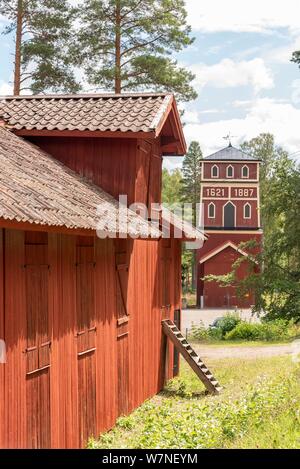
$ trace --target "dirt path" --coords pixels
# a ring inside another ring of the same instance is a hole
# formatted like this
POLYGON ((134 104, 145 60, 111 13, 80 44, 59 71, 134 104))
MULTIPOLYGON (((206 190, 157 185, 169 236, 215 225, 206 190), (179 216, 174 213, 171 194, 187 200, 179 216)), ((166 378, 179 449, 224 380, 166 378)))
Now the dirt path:
POLYGON ((245 346, 224 346, 224 347, 204 345, 197 345, 193 346, 197 352, 202 359, 208 358, 209 359, 234 358, 244 358, 248 359, 261 358, 284 355, 288 355, 293 353, 292 345, 290 344, 277 345, 259 346, 253 346, 249 347, 245 346))

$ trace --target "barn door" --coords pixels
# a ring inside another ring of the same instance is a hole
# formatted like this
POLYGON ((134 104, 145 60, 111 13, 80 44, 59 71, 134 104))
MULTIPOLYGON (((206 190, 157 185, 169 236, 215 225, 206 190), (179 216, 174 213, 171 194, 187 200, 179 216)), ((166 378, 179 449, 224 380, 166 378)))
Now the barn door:
POLYGON ((76 274, 76 301, 77 331, 76 335, 77 341, 78 377, 79 417, 80 442, 81 446, 85 445, 89 437, 96 435, 96 358, 95 354, 96 348, 95 299, 95 288, 94 275, 95 267, 93 246, 78 246, 77 251, 76 274))
POLYGON ((25 244, 25 266, 26 315, 27 325, 27 346, 25 351, 26 357, 26 387, 27 409, 27 444, 28 448, 49 448, 51 443, 50 412, 50 356, 51 344, 50 321, 48 309, 48 289, 49 267, 47 260, 47 244, 25 244))
POLYGON ((126 240, 116 240, 115 248, 116 250, 116 288, 117 310, 117 348, 118 370, 118 414, 120 415, 128 413, 129 409, 129 315, 127 305, 128 273, 127 246, 126 240))

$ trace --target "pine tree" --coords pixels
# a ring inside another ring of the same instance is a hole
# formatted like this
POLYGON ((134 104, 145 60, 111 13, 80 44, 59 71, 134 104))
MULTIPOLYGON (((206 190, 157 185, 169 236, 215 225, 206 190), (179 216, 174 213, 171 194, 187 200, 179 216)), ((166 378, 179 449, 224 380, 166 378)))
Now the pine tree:
POLYGON ((196 93, 190 84, 193 77, 192 73, 177 65, 177 61, 170 57, 174 52, 178 52, 193 42, 190 33, 191 28, 187 25, 185 5, 184 0, 85 0, 78 10, 78 15, 81 22, 77 44, 74 50, 73 56, 84 68, 90 83, 96 87, 120 93, 126 91, 140 91, 145 90, 174 92, 179 99, 186 100, 195 99, 196 93))
POLYGON ((192 216, 193 223, 196 227, 197 219, 197 212, 196 210, 197 206, 200 202, 201 176, 201 161, 203 158, 202 152, 199 143, 195 141, 192 141, 188 149, 188 151, 183 161, 182 174, 183 175, 182 182, 182 198, 183 202, 192 204, 193 210, 193 218, 192 216))
MULTIPOLYGON (((181 193, 183 202, 191 204, 192 208, 191 221, 195 227, 199 223, 197 209, 200 202, 201 178, 201 161, 203 157, 199 143, 196 141, 192 141, 183 162, 182 173, 182 186, 181 193)), ((196 251, 193 251, 192 256, 192 287, 196 289, 196 251)))
POLYGON ((76 82, 69 59, 68 44, 71 38, 71 30, 72 10, 67 0, 0 0, 0 13, 9 21, 9 25, 4 29, 3 34, 15 34, 14 71, 14 95, 18 95, 26 89, 36 93, 49 90, 56 91, 78 91, 79 86, 76 82))

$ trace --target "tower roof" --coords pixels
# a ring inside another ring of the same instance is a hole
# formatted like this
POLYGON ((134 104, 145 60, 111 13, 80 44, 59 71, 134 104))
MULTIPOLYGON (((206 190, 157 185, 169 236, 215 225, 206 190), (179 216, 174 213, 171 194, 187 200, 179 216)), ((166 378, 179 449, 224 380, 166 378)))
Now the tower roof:
POLYGON ((230 143, 227 147, 220 150, 204 158, 205 160, 226 161, 260 161, 260 159, 254 157, 235 147, 233 147, 230 143))

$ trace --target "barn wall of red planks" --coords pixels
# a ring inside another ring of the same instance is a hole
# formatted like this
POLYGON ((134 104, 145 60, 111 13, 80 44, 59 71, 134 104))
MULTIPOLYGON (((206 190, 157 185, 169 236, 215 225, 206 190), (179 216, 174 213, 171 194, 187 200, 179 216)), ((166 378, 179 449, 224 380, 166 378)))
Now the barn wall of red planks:
MULTIPOLYGON (((161 320, 166 317, 173 318, 175 309, 180 309, 181 275, 181 240, 101 240, 96 237, 83 237, 61 234, 1 229, 0 234, 0 338, 4 338, 7 346, 7 364, 0 364, 0 393, 5 398, 0 400, 0 447, 5 448, 75 448, 84 446, 90 436, 96 436, 113 426, 118 416, 129 412, 162 389, 165 379, 173 376, 173 346, 167 349, 161 326, 161 320)), ((116 197, 120 194, 128 194, 128 202, 160 202, 161 186, 161 156, 159 140, 150 142, 131 139, 67 139, 46 137, 33 140, 37 145, 116 197)))

